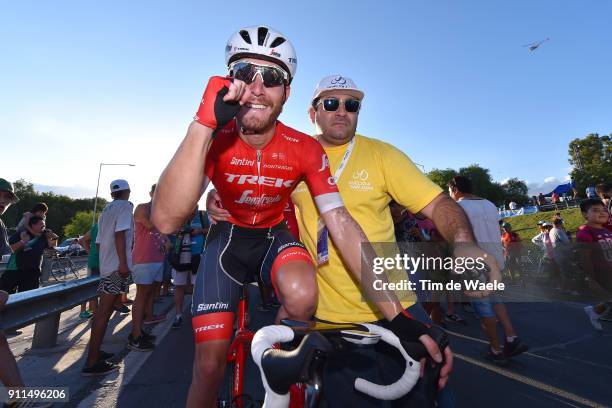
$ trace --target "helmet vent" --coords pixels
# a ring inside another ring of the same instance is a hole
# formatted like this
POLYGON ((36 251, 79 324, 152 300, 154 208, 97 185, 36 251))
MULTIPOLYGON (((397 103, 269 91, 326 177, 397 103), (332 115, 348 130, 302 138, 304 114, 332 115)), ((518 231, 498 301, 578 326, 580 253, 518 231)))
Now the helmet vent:
POLYGON ((241 30, 239 33, 240 35, 244 40, 246 42, 249 44, 252 44, 249 33, 245 30, 241 30))
POLYGON ((258 45, 263 46, 267 35, 269 30, 268 29, 267 27, 259 27, 258 30, 258 45))
POLYGON ((286 41, 285 38, 279 37, 277 37, 272 43, 270 46, 272 48, 278 47, 286 41))

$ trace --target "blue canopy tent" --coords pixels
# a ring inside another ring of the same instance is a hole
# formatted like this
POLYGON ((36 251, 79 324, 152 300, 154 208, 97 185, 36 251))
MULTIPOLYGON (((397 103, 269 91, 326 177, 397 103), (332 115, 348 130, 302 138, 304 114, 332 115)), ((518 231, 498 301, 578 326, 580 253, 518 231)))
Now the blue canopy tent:
POLYGON ((547 194, 545 196, 549 196, 556 192, 557 194, 561 196, 565 193, 571 194, 572 192, 572 188, 575 187, 575 182, 572 180, 568 182, 563 184, 558 185, 554 190, 547 194))

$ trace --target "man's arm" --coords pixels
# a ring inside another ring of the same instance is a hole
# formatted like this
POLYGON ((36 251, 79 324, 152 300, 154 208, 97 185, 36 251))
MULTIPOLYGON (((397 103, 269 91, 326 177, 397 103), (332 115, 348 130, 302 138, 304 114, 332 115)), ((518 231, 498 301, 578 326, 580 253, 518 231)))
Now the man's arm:
POLYGON ((452 244, 459 243, 475 243, 475 238, 469 220, 461 207, 454 200, 442 193, 437 196, 419 212, 432 220, 437 229, 447 242, 452 244))
POLYGON ((126 231, 124 230, 122 231, 117 231, 114 233, 115 241, 115 247, 119 260, 119 268, 118 273, 124 276, 128 276, 129 270, 127 263, 126 242, 126 231))
POLYGON ((88 253, 90 249, 91 239, 91 230, 88 230, 79 240, 79 243, 88 253))
POLYGON ((386 280, 386 274, 376 275, 373 270, 373 263, 376 255, 363 230, 344 207, 338 207, 321 215, 338 250, 353 276, 360 284, 367 300, 375 304, 387 320, 391 321, 404 310, 395 293, 389 290, 374 290, 374 280, 386 280), (365 270, 361 269, 363 264, 365 270))
POLYGON ((246 84, 241 81, 220 77, 211 77, 207 86, 195 117, 195 121, 190 124, 186 136, 158 181, 153 201, 151 219, 160 232, 168 234, 178 229, 191 214, 198 200, 205 190, 205 176, 204 172, 206 157, 211 145, 214 132, 222 128, 233 119, 248 96, 246 92, 246 84))
POLYGON ((501 281, 501 273, 494 257, 487 254, 476 244, 476 240, 469 220, 462 208, 453 200, 449 197, 441 193, 419 212, 432 220, 437 229, 447 242, 453 246, 454 256, 476 259, 481 257, 490 269, 489 276, 490 281, 501 281))
POLYGON ((213 129, 204 126, 197 122, 192 122, 184 139, 168 165, 161 175, 156 188, 151 211, 151 220, 160 232, 167 234, 179 228, 185 219, 189 217, 203 190, 205 179, 204 169, 206 156, 212 142, 213 129))

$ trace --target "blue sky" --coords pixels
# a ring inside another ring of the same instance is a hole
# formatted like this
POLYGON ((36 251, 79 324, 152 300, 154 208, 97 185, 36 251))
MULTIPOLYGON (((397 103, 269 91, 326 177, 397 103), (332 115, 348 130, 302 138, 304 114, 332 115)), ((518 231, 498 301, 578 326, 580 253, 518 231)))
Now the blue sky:
POLYGON ((515 176, 537 185, 563 179, 569 173, 567 147, 570 140, 594 132, 605 134, 612 133, 611 75, 612 57, 612 3, 605 1, 469 1, 287 2, 138 2, 26 1, 5 3, 0 14, 0 134, 2 138, 2 177, 12 180, 20 178, 76 196, 94 194, 99 162, 134 163, 136 168, 104 167, 101 179, 101 196, 107 196, 110 179, 122 177, 132 182, 134 202, 146 201, 148 188, 157 178, 184 135, 209 76, 225 72, 223 55, 226 41, 233 32, 246 25, 267 24, 288 35, 297 50, 299 65, 290 96, 280 120, 309 134, 313 129, 305 112, 315 85, 322 76, 338 73, 351 77, 366 93, 357 132, 393 143, 428 170, 435 168, 458 168, 475 162, 489 169, 497 182, 515 176), (549 41, 532 53, 522 45, 549 37, 549 41))

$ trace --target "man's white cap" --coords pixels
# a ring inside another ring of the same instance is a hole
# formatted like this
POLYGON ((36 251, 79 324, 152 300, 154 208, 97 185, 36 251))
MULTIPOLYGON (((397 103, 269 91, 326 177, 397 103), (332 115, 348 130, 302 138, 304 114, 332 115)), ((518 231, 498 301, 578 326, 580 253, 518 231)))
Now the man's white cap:
POLYGON ((119 179, 112 181, 110 185, 111 192, 114 192, 126 190, 130 190, 130 187, 127 181, 122 179, 119 179))
POLYGON ((541 225, 545 224, 545 221, 541 220, 540 219, 537 223, 537 225, 541 225))
POLYGON ((364 92, 357 87, 353 80, 347 77, 340 75, 333 75, 322 78, 315 88, 314 94, 311 101, 312 102, 321 96, 324 92, 331 91, 341 90, 342 91, 348 91, 347 93, 353 95, 361 100, 364 96, 364 92))

